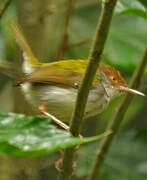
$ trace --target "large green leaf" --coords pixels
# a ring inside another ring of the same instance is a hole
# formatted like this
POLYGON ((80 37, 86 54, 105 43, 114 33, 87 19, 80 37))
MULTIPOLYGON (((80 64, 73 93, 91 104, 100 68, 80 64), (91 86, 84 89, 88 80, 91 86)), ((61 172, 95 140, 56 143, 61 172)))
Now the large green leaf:
MULTIPOLYGON (((112 145, 104 163, 100 177, 101 180, 131 180, 146 180, 147 178, 147 158, 146 154, 147 144, 137 141, 134 138, 135 133, 131 131, 128 133, 119 135, 115 140, 112 145)), ((92 143, 90 146, 88 145, 83 146, 79 151, 78 159, 77 164, 76 175, 80 177, 82 176, 86 176, 89 172, 94 159, 96 150, 98 147, 98 143, 92 143)))
POLYGON ((114 15, 117 16, 119 16, 123 14, 130 14, 138 16, 140 16, 147 19, 147 10, 144 5, 137 0, 119 0, 117 3, 115 10, 115 11, 114 15))
POLYGON ((43 116, 29 117, 27 117, 21 114, 7 113, 0 113, 0 152, 2 152, 6 153, 10 155, 21 156, 39 156, 51 153, 52 152, 58 151, 58 150, 70 147, 80 144, 91 142, 110 134, 110 132, 107 132, 101 135, 87 138, 83 138, 83 139, 72 137, 70 133, 63 130, 59 129, 49 123, 52 121, 50 119, 43 116))

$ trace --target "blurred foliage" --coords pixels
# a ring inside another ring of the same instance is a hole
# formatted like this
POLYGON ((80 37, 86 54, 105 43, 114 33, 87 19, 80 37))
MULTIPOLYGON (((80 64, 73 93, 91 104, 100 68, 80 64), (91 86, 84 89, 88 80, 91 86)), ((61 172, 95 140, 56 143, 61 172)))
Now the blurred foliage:
MULTIPOLYGON (((136 116, 139 112, 141 112, 142 109, 145 103, 145 99, 143 98, 138 97, 134 97, 134 98, 131 103, 131 104, 127 110, 127 111, 121 124, 120 128, 121 130, 125 128, 133 118, 134 120, 136 116)), ((97 126, 97 132, 98 130, 100 131, 104 129, 105 129, 106 125, 107 125, 109 120, 111 119, 107 117, 112 117, 114 113, 115 109, 120 101, 121 97, 118 97, 111 101, 109 105, 105 111, 100 114, 98 119, 97 126), (101 123, 102 122, 104 123, 101 123)))
MULTIPOLYGON (((147 24, 145 19, 147 14, 146 5, 146 1, 140 0, 141 1, 133 0, 126 1, 124 0, 119 0, 115 9, 115 12, 109 36, 107 40, 103 57, 103 61, 111 65, 128 74, 132 73, 138 63, 142 53, 146 45, 147 41, 147 24)), ((78 1, 74 2, 74 7, 69 28, 69 42, 67 51, 64 59, 74 58, 72 59, 87 59, 89 52, 93 35, 95 31, 97 19, 100 13, 101 8, 100 1, 92 0, 88 0, 84 1, 78 1)), ((50 2, 49 6, 47 7, 49 12, 46 17, 46 21, 48 21, 49 35, 50 42, 49 43, 49 54, 48 59, 56 59, 56 55, 58 51, 58 48, 63 28, 65 16, 65 10, 66 0, 56 0, 50 2)), ((11 17, 17 19, 16 5, 16 1, 12 1, 12 2, 7 11, 1 20, 0 25, 0 46, 1 50, 0 57, 2 59, 14 60, 16 56, 16 46, 8 25, 8 19, 11 17)), ((129 108, 123 122, 122 127, 125 127, 128 122, 134 118, 136 114, 140 112, 141 109, 144 105, 145 100, 141 98, 136 98, 132 104, 129 108)), ((119 102, 119 98, 114 100, 108 108, 99 117, 98 125, 99 129, 103 129, 107 123, 109 119, 113 114, 114 109, 119 102)), ((6 80, 1 78, 1 84, 6 80)), ((0 1, 0 6, 2 3, 0 1)))
POLYGON ((137 139, 142 141, 147 142, 147 127, 142 127, 138 129, 136 136, 137 139))
POLYGON ((0 152, 2 152, 6 153, 10 155, 21 156, 30 156, 32 157, 39 156, 47 154, 66 148, 90 142, 95 141, 106 136, 107 135, 111 132, 107 132, 98 136, 96 136, 88 138, 78 138, 72 137, 70 133, 64 130, 61 130, 50 124, 51 122, 50 118, 45 117, 43 116, 29 117, 25 117, 25 116, 21 114, 7 113, 0 113, 0 152))
POLYGON ((108 39, 105 51, 104 58, 105 61, 110 62, 110 64, 114 64, 122 70, 126 72, 132 72, 135 68, 138 63, 145 48, 147 41, 147 34, 146 27, 147 29, 147 24, 145 20, 141 18, 125 17, 121 17, 118 19, 114 19, 114 24, 116 23, 117 25, 113 25, 111 29, 110 35, 108 39))
POLYGON ((117 5, 115 9, 115 16, 118 16, 124 14, 130 14, 138 16, 140 16, 147 19, 147 12, 145 6, 137 0, 119 0, 117 3, 117 5))
MULTIPOLYGON (((106 43, 103 59, 105 62, 110 64, 118 68, 123 71, 128 72, 132 72, 135 68, 141 56, 146 45, 147 39, 147 24, 145 19, 143 18, 125 15, 126 16, 122 16, 114 18, 113 21, 108 39, 106 43)), ((70 29, 70 40, 71 46, 67 54, 66 58, 87 58, 89 52, 90 44, 94 30, 96 26, 96 20, 99 14, 98 11, 98 5, 94 4, 88 7, 84 7, 77 9, 73 15, 71 24, 70 29), (87 17, 87 12, 90 12, 90 16, 87 17)), ((128 13, 123 11, 121 12, 128 13)), ((147 16, 147 10, 146 13, 147 16)))
MULTIPOLYGON (((77 138, 72 138, 70 134, 51 125, 49 119, 42 116, 30 117, 25 117, 24 115, 9 113, 0 113, 0 152, 4 152, 10 155, 25 156, 39 156, 51 153, 60 149, 78 144, 82 144, 96 140, 99 136, 81 139, 77 138)), ((119 0, 116 7, 109 36, 107 41, 102 59, 105 62, 115 67, 124 72, 126 78, 132 73, 137 65, 147 43, 147 25, 146 21, 147 17, 147 0, 119 0)), ((106 160, 101 176, 101 180, 147 180, 147 158, 146 154, 147 144, 147 133, 146 122, 142 126, 142 121, 141 117, 146 116, 146 111, 142 112, 141 110, 145 104, 146 98, 135 97, 125 116, 124 120, 121 126, 122 130, 132 120, 139 125, 138 133, 128 130, 128 133, 119 135, 116 139, 106 160), (135 120, 137 114, 139 118, 135 120)), ((74 1, 74 7, 69 28, 69 41, 65 59, 87 59, 93 36, 95 32, 97 19, 100 13, 101 7, 99 0, 82 0, 80 1, 74 1)), ((49 5, 45 14, 44 20, 48 22, 48 34, 49 38, 48 49, 48 55, 47 59, 55 60, 57 54, 64 25, 66 4, 66 0, 51 0, 49 5)), ((16 46, 14 42, 14 38, 11 33, 8 24, 8 19, 11 18, 17 19, 16 5, 16 1, 14 0, 9 7, 0 21, 0 60, 15 60, 16 56, 16 46)), ((95 150, 97 149, 98 143, 84 145, 79 151, 76 175, 81 178, 87 174, 94 158, 95 150)), ((120 97, 111 102, 106 111, 99 115, 99 120, 95 123, 99 131, 103 130, 114 112, 114 109, 120 101, 120 97)), ((0 87, 7 80, 1 76, 0 79, 0 87)), ((146 75, 143 82, 143 88, 146 89, 146 75)), ((0 2, 0 8, 4 1, 4 0, 0 2)), ((146 70, 145 76, 147 73, 147 68, 146 70)))
MULTIPOLYGON (((107 41, 103 58, 104 61, 126 72, 132 72, 138 63, 147 41, 147 24, 145 19, 144 19, 147 15, 147 10, 143 4, 136 0, 131 0, 127 1, 123 0, 119 0, 117 4, 114 16, 119 16, 121 17, 116 17, 113 19, 113 23, 111 27, 111 31, 109 35, 108 41, 107 41), (144 13, 144 18, 131 16, 126 15, 132 13, 133 10, 133 15, 139 16, 144 13), (125 16, 121 16, 120 15, 126 14, 125 16), (139 10, 142 13, 138 13, 139 10)), ((95 31, 97 19, 99 15, 100 9, 100 3, 97 1, 91 1, 87 0, 82 3, 81 1, 75 2, 75 8, 73 11, 69 29, 69 46, 65 57, 66 59, 71 58, 75 59, 79 58, 83 59, 87 59, 93 35, 95 31)), ((50 42, 49 43, 49 57, 52 59, 56 59, 56 54, 58 50, 58 46, 63 29, 63 25, 65 14, 64 15, 65 9, 65 1, 55 1, 51 3, 50 7, 54 10, 52 14, 49 14, 49 18, 48 18, 50 42)), ((0 47, 6 50, 1 52, 2 59, 6 55, 7 59, 15 59, 15 51, 14 40, 9 30, 8 21, 9 17, 12 17, 16 19, 16 12, 15 3, 13 2, 6 13, 1 21, 1 32, 0 36, 3 40, 0 39, 0 47)))
POLYGON ((147 9, 147 1, 145 0, 138 0, 144 5, 147 9))
MULTIPOLYGON (((12 36, 12 32, 11 34, 9 26, 8 21, 11 17, 12 18, 16 19, 16 1, 12 1, 10 5, 0 21, 0 37, 4 38, 3 39, 3 41, 0 40, 0 46, 2 46, 4 50, 2 52, 1 50, 0 56, 0 60, 4 60, 6 59, 11 61, 16 58, 15 46, 13 37, 12 36), (2 55, 3 52, 3 57, 2 55)), ((0 3, 0 6, 2 6, 1 4, 3 3, 0 3)))
MULTIPOLYGON (((128 132, 130 133, 124 133, 117 136, 111 147, 107 157, 104 163, 104 166, 101 173, 100 178, 102 180, 132 180, 146 180, 147 178, 147 158, 146 154, 147 144, 137 141, 134 137, 136 133, 132 131, 128 132)), ((85 176, 88 174, 93 161, 96 150, 98 146, 98 143, 93 143, 89 146, 85 145, 79 150, 77 162, 76 175, 79 177, 85 176)))

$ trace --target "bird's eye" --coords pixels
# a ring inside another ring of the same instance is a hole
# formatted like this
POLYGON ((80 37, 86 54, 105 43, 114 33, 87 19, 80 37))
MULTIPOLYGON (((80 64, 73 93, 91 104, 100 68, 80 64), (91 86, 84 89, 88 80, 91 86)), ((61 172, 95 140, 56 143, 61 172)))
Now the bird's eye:
POLYGON ((114 81, 116 81, 116 78, 113 76, 110 78, 114 81))

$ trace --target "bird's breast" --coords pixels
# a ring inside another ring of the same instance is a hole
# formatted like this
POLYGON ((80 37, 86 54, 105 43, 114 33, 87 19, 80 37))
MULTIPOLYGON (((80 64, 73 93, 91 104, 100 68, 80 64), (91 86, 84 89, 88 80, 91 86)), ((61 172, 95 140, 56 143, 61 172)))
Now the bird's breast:
MULTIPOLYGON (((28 82, 21 85, 22 90, 27 100, 37 109, 38 106, 42 104, 47 104, 48 106, 48 112, 53 115, 57 117, 59 119, 65 122, 69 121, 69 119, 71 119, 73 108, 75 104, 77 93, 77 89, 70 87, 57 86, 53 85, 36 83, 33 84, 28 82)), ((89 94, 84 117, 86 118, 92 116, 93 116, 99 113, 105 108, 109 101, 109 99, 106 94, 102 87, 96 87, 91 89, 89 94)))

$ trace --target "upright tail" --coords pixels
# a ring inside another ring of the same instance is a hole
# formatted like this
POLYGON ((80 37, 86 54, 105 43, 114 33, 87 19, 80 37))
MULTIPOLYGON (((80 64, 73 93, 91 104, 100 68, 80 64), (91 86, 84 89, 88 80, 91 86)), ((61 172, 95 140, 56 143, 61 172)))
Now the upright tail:
POLYGON ((24 62, 25 66, 29 66, 24 68, 28 69, 26 68, 30 69, 28 68, 34 68, 38 67, 40 63, 36 57, 35 56, 27 42, 20 29, 16 23, 12 20, 9 20, 9 24, 12 32, 16 41, 16 42, 20 48, 23 52, 24 62))

